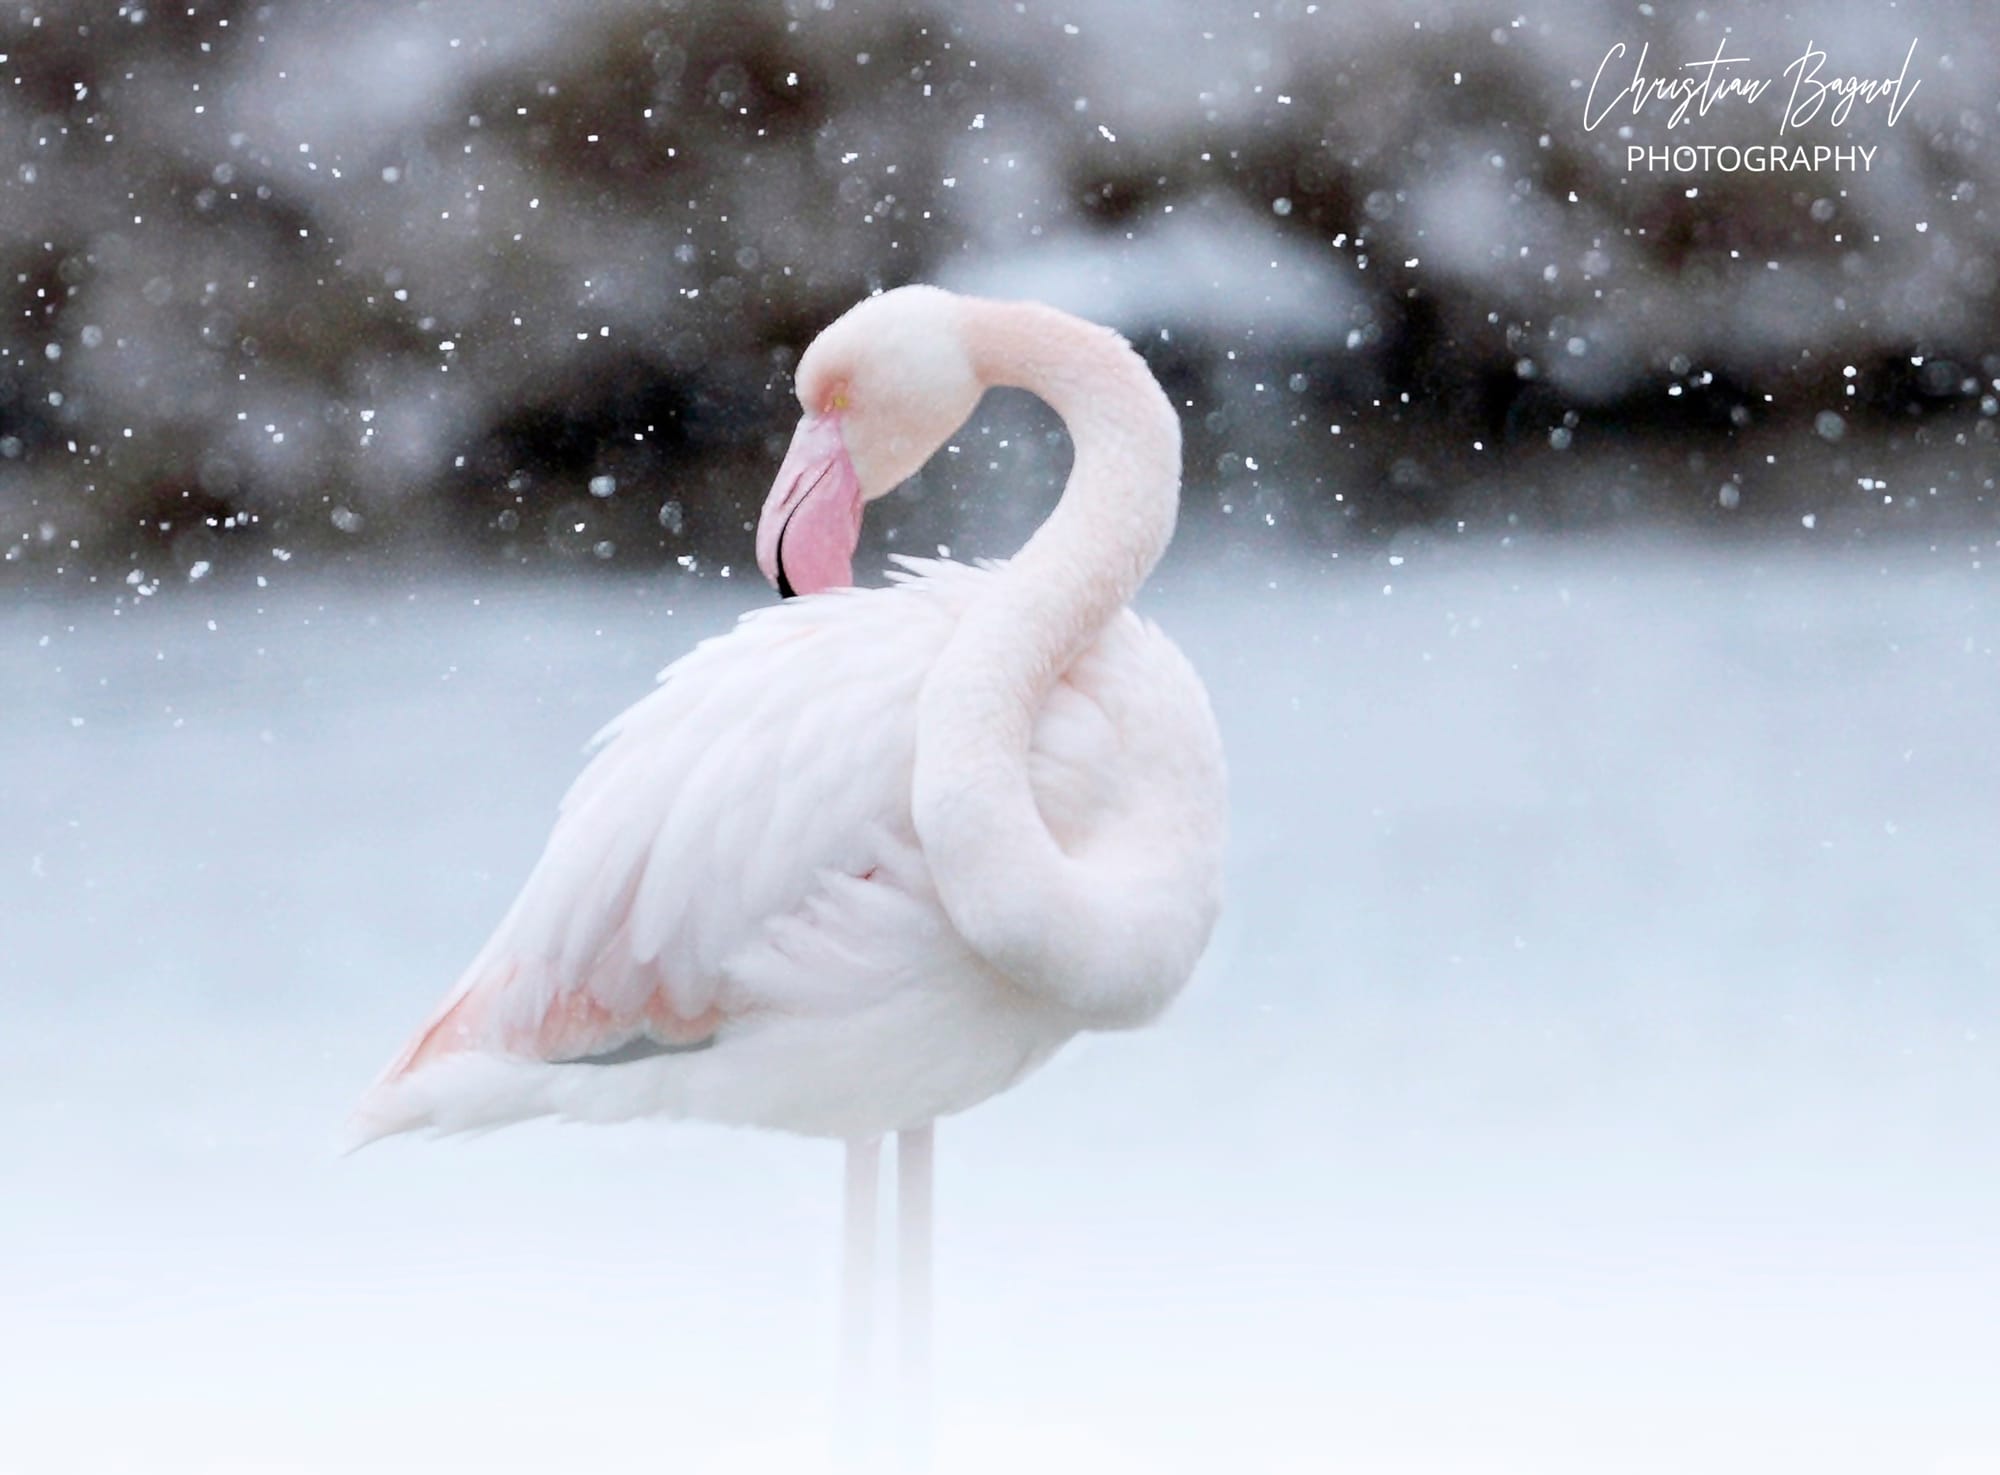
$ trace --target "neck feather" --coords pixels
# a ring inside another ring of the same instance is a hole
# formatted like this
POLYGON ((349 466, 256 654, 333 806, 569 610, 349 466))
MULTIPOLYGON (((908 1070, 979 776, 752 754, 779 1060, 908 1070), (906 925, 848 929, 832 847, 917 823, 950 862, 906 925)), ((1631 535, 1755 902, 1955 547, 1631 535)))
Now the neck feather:
POLYGON ((1132 933, 1146 924, 1127 903, 1133 879, 1093 875, 1059 849, 1036 806, 1026 766, 1035 721, 1054 685, 1137 591, 1172 537, 1178 503, 1180 452, 1179 420, 1143 362, 1116 334, 1041 305, 962 301, 962 328, 976 371, 987 386, 1026 388, 1060 414, 1074 444, 1073 468, 1056 510, 970 609, 926 682, 920 700, 913 816, 945 910, 972 947, 1023 985, 1095 1013, 1118 1013, 1150 990, 1149 963, 1132 933))
POLYGON ((1170 403, 1142 360, 1118 334, 1036 303, 965 302, 964 329, 976 374, 989 386, 1026 389, 1046 401, 1062 419, 1074 446, 1073 468, 1058 507, 1012 562, 1023 584, 1045 592, 1045 602, 1061 603, 1069 610, 1083 644, 1134 595, 1164 551, 1175 527, 1180 483, 1180 426, 1170 403))

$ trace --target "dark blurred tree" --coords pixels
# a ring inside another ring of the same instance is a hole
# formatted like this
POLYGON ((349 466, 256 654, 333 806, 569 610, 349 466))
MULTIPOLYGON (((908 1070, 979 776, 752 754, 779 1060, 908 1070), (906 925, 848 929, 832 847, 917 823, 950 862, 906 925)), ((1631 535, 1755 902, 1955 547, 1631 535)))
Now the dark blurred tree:
MULTIPOLYGON (((456 545, 518 558, 735 560, 789 422, 788 365, 813 330, 865 291, 914 279, 1051 296, 1130 332, 1188 407, 1191 514, 1309 543, 1466 522, 1791 518, 1803 504, 1880 523, 1990 511, 2000 378, 1995 150, 1994 36, 1939 0, 1896 21, 1956 46, 1950 66, 1920 53, 1923 88, 1868 175, 1628 175, 1621 138, 1582 129, 1577 88, 1611 40, 1650 40, 1656 57, 1696 56, 1727 19, 1774 58, 1796 37, 1744 4, 1644 18, 1577 0, 1518 15, 1475 5, 1103 3, 1060 14, 1027 4, 566 0, 562 3, 18 0, 0 16, 0 255, 10 307, 0 334, 0 546, 17 574, 186 570, 242 555, 456 545)), ((1047 493, 1063 458, 1031 413, 929 478, 949 490, 1002 468, 1047 493)), ((918 547, 955 525, 951 498, 899 502, 886 531, 918 547)), ((1846 50, 1871 57, 1889 33, 1856 21, 1846 50)))

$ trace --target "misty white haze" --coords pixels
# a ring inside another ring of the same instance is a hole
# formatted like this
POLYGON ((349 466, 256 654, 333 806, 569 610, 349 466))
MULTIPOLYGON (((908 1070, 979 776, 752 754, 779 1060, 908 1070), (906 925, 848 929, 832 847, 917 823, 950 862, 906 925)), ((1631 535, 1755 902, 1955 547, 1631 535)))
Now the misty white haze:
MULTIPOLYGON (((1082 1040, 1020 1089, 940 1131, 941 1447, 1099 1452, 1102 1469, 1663 1470, 1989 1470, 1998 1318, 1991 809, 1979 803, 1996 722, 1994 606, 1963 559, 1541 550, 1412 566, 1272 567, 1254 584, 1191 561, 1168 569, 1146 607, 1176 629, 1212 684, 1235 766, 1230 910, 1191 993, 1157 1030, 1082 1040)), ((692 1127, 523 1127, 474 1141, 392 1143, 337 1160, 330 1145, 356 1090, 504 908, 594 725, 745 599, 638 582, 567 591, 516 583, 383 581, 114 610, 56 603, 8 616, 4 748, 16 883, 0 895, 15 977, 1 1096, 12 1206, 0 1231, 11 1446, 38 1470, 395 1469, 753 1469, 744 1445, 815 1450, 832 1354, 838 1154, 823 1144, 692 1127)))

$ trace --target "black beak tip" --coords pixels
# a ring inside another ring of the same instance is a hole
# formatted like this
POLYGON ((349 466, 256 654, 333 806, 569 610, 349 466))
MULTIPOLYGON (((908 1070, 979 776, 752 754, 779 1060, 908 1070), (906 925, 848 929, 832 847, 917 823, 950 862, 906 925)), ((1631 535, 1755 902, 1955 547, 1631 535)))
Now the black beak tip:
POLYGON ((788 599, 796 596, 797 592, 790 582, 784 567, 783 554, 784 539, 792 516, 796 515, 797 509, 795 506, 780 529, 774 552, 774 562, 776 569, 776 588, 781 599, 788 599))

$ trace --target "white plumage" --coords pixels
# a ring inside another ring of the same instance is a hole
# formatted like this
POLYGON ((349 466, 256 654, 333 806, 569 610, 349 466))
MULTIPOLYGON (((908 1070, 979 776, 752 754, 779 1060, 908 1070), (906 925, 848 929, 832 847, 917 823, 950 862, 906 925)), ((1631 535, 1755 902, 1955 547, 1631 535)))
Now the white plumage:
POLYGON ((1178 477, 1178 426, 1143 365, 1113 336, 1048 310, 908 289, 866 302, 823 335, 799 366, 806 418, 758 535, 766 572, 807 596, 755 612, 669 667, 658 688, 605 728, 520 896, 443 1006, 365 1099, 355 1124, 359 1141, 413 1128, 468 1129, 544 1114, 599 1121, 662 1113, 852 1139, 922 1125, 1007 1088, 1080 1029, 1130 1026, 1154 1017, 1191 971, 1218 908, 1223 789, 1220 743, 1198 678, 1168 639, 1123 606, 1171 532, 1178 477), (1062 506, 1016 561, 979 567, 906 559, 886 589, 840 589, 862 503, 905 477, 958 425, 987 383, 1025 383, 1056 403, 1077 436, 1077 464, 1062 506))
MULTIPOLYGON (((452 1053, 375 1089, 360 1124, 368 1138, 416 1126, 469 1129, 545 1113, 602 1121, 657 1113, 847 1137, 918 1125, 1002 1091, 1080 1029, 1108 1021, 1024 992, 968 950, 942 910, 910 820, 917 689, 989 571, 949 562, 905 560, 889 588, 837 592, 756 610, 664 671, 659 687, 603 729, 520 896, 444 1007, 517 966, 491 1025, 491 1042, 532 1030, 560 998, 585 995, 616 1023, 574 1053, 600 1056, 641 1037, 644 1000, 663 988, 681 1017, 724 1016, 710 1047, 609 1065, 568 1065, 481 1047, 452 1053)), ((1076 849, 1119 846, 1120 815, 1166 797, 1147 793, 1163 770, 1146 760, 1178 709, 1206 701, 1191 667, 1158 629, 1125 612, 1054 689, 1038 717, 1029 759, 1036 798, 1059 842, 1076 849)))

